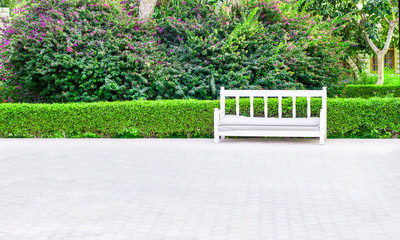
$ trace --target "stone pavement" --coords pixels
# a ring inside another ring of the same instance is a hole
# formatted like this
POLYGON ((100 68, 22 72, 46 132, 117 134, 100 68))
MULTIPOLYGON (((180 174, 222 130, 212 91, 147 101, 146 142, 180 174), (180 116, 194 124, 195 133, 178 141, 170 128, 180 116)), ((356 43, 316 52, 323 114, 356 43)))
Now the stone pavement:
POLYGON ((210 139, 0 139, 0 240, 50 240, 63 239, 124 240, 190 239, 208 240, 227 239, 259 240, 357 239, 364 240, 375 239, 400 240, 400 140, 328 140, 326 145, 319 145, 316 139, 228 139, 216 144, 210 139))

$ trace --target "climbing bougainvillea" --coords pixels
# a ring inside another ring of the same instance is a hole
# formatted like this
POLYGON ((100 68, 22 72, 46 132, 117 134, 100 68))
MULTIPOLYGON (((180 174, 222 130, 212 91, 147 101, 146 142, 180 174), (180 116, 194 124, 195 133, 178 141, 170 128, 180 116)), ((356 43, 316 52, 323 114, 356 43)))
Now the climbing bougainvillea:
POLYGON ((162 34, 162 42, 166 44, 166 49, 170 58, 169 62, 180 69, 177 75, 183 84, 178 87, 182 96, 204 99, 213 99, 217 97, 220 86, 237 89, 294 89, 317 88, 334 85, 340 81, 344 70, 341 63, 342 51, 350 44, 332 35, 333 24, 329 21, 321 21, 304 14, 293 13, 284 9, 282 2, 261 0, 254 3, 245 5, 240 9, 228 11, 224 7, 193 5, 188 3, 172 9, 162 8, 161 14, 165 16, 160 24, 165 28, 162 34))
POLYGON ((153 23, 140 21, 132 15, 132 10, 126 7, 136 8, 130 4, 115 2, 94 3, 87 0, 42 0, 14 9, 13 18, 4 21, 6 27, 2 30, 5 37, 4 41, 10 41, 9 45, 3 48, 2 55, 6 60, 2 62, 3 72, 7 70, 8 85, 21 86, 29 92, 32 97, 49 101, 78 101, 119 100, 144 98, 154 72, 157 68, 157 62, 153 54, 158 45, 155 36, 157 31, 153 23))
POLYGON ((342 75, 341 54, 347 44, 332 35, 333 24, 328 20, 324 21, 302 14, 295 14, 286 10, 287 6, 279 1, 260 0, 246 5, 239 9, 232 9, 220 4, 201 4, 196 0, 165 6, 158 4, 152 20, 143 21, 138 19, 138 2, 132 1, 52 0, 41 0, 19 5, 14 11, 12 18, 4 20, 5 28, 1 29, 4 38, 0 44, 2 58, 1 62, 2 88, 13 89, 4 92, 2 100, 40 102, 109 101, 139 99, 178 99, 182 98, 215 99, 221 86, 237 89, 294 89, 317 88, 336 84, 342 75))

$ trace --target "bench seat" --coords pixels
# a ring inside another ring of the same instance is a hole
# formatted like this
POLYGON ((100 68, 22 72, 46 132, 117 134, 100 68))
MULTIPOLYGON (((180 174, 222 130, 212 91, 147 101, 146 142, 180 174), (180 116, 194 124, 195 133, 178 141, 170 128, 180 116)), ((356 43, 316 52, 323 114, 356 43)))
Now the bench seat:
POLYGON ((255 117, 251 117, 231 115, 226 115, 221 118, 219 122, 221 127, 224 126, 228 126, 232 125, 239 126, 245 125, 246 126, 288 126, 315 127, 319 126, 320 122, 320 118, 271 118, 255 117))
POLYGON ((313 131, 311 130, 319 131, 319 127, 317 126, 264 126, 244 125, 221 125, 219 129, 220 132, 228 131, 247 130, 256 131, 260 130, 277 131, 313 131))

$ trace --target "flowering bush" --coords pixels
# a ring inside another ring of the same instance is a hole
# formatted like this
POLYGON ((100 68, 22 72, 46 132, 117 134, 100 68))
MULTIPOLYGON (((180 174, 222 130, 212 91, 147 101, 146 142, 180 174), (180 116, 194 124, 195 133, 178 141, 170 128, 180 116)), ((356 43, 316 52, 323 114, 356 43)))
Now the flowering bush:
POLYGON ((348 41, 342 42, 341 38, 333 36, 333 30, 336 26, 329 19, 325 20, 310 17, 310 15, 287 11, 283 12, 277 7, 281 4, 279 0, 268 4, 260 2, 258 5, 262 5, 260 16, 264 25, 274 37, 274 42, 285 43, 279 56, 281 60, 281 65, 280 70, 285 69, 289 74, 292 81, 296 80, 307 88, 318 88, 322 86, 329 86, 333 84, 337 84, 341 79, 342 74, 346 71, 343 66, 342 61, 344 57, 342 52, 352 44, 348 41), (274 23, 269 20, 273 15, 273 19, 281 18, 274 23))
POLYGON ((141 22, 135 18, 125 2, 121 4, 116 2, 93 3, 89 0, 45 0, 31 3, 15 9, 14 16, 11 20, 5 22, 6 28, 2 30, 5 37, 3 41, 9 40, 11 44, 2 50, 2 57, 7 59, 3 64, 4 71, 9 71, 7 83, 14 86, 20 85, 34 97, 54 102, 67 101, 78 101, 119 100, 144 98, 153 76, 159 65, 153 53, 157 53, 157 42, 155 38, 156 30, 151 22, 141 22))
POLYGON ((89 101, 108 101, 138 99, 179 99, 183 98, 214 99, 218 97, 220 87, 240 89, 293 89, 316 88, 333 85, 339 81, 343 68, 340 64, 341 53, 347 43, 340 44, 340 39, 332 36, 331 23, 285 10, 287 5, 275 0, 271 1, 261 0, 249 3, 240 9, 231 9, 220 3, 209 5, 196 1, 182 2, 173 6, 157 6, 153 20, 144 22, 137 19, 138 5, 136 1, 115 2, 111 0, 95 3, 91 0, 42 0, 22 4, 15 10, 12 20, 5 20, 4 39, 0 45, 7 44, 0 50, 2 57, 1 74, 6 85, 18 89, 15 93, 15 100, 60 102, 89 101))
POLYGON ((344 69, 340 62, 343 50, 347 47, 348 43, 341 43, 340 39, 333 36, 330 28, 333 24, 328 21, 318 21, 306 15, 293 14, 289 11, 283 12, 280 1, 267 1, 261 0, 252 4, 248 4, 239 10, 228 11, 222 6, 217 10, 215 6, 183 4, 172 12, 168 9, 161 9, 157 16, 163 16, 159 24, 164 28, 161 39, 169 58, 168 62, 173 69, 178 69, 174 78, 178 80, 179 97, 184 97, 202 99, 214 99, 219 95, 217 90, 221 86, 238 89, 293 89, 316 88, 333 85, 338 82, 344 69), (188 17, 183 18, 187 13, 191 13, 188 17))

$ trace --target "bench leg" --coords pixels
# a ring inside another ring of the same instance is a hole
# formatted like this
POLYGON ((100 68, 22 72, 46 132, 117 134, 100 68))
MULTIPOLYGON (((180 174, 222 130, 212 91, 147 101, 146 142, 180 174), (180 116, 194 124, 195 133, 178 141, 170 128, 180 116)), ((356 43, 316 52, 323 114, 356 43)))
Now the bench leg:
POLYGON ((321 137, 320 135, 320 140, 319 141, 322 146, 324 143, 325 138, 323 134, 321 137))
POLYGON ((219 137, 217 133, 215 131, 214 134, 214 141, 215 143, 219 143, 219 137))
POLYGON ((214 141, 215 143, 219 143, 219 115, 218 110, 216 107, 214 110, 214 141))
POLYGON ((326 131, 323 129, 321 129, 319 142, 322 146, 325 142, 326 136, 326 131))
POLYGON ((326 136, 327 132, 326 115, 326 109, 321 109, 320 116, 320 141, 319 141, 321 145, 325 143, 326 136))

